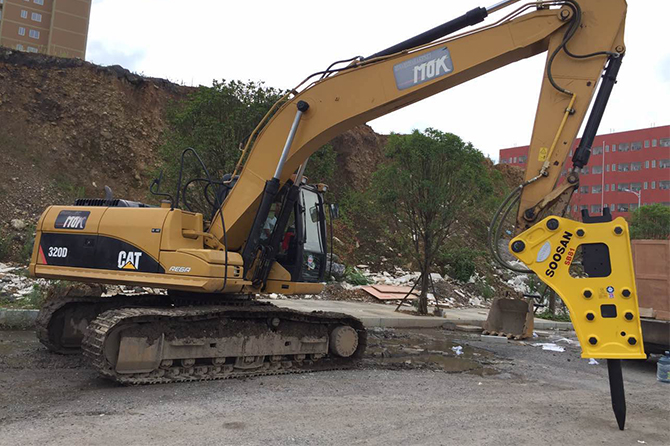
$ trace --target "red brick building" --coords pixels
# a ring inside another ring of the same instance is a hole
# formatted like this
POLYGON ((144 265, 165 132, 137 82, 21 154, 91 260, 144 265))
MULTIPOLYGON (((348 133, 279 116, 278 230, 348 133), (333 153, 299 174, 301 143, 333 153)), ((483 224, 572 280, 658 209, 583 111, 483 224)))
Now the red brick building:
MULTIPOLYGON (((575 217, 579 216, 581 209, 588 209, 591 214, 601 214, 603 206, 610 208, 613 216, 628 216, 629 212, 637 208, 638 203, 642 205, 660 203, 670 207, 670 125, 595 136, 589 162, 582 171, 580 177, 580 188, 572 197, 570 213, 575 217)), ((525 169, 528 155, 529 145, 499 150, 499 162, 515 165, 525 169)), ((580 140, 576 139, 564 167, 563 178, 567 169, 572 167, 571 157, 580 140)))

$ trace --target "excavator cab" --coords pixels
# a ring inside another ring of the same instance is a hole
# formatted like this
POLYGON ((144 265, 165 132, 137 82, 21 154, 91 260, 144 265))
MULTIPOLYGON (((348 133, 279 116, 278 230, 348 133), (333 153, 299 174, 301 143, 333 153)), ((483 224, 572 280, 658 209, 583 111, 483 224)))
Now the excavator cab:
MULTIPOLYGON (((291 281, 298 282, 323 282, 325 274, 326 254, 326 230, 323 193, 318 186, 310 185, 302 185, 300 189, 300 195, 293 207, 293 212, 285 228, 278 254, 276 259, 291 275, 291 281)), ((275 218, 271 213, 267 220, 275 218)))

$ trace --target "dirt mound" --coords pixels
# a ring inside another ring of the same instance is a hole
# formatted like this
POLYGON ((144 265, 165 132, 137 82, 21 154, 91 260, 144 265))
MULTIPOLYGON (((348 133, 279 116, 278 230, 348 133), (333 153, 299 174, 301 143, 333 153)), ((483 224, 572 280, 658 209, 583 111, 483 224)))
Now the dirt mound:
POLYGON ((369 185, 371 175, 384 158, 384 147, 388 136, 376 134, 369 125, 360 125, 348 131, 333 139, 330 143, 337 154, 336 178, 338 178, 338 184, 332 186, 335 191, 341 191, 346 185, 358 191, 365 190, 369 185))
POLYGON ((190 89, 159 79, 144 78, 119 67, 100 67, 80 60, 59 58, 0 49, 0 148, 4 156, 0 160, 0 220, 7 222, 14 218, 35 219, 47 205, 69 203, 77 196, 102 196, 104 185, 110 185, 117 195, 145 199, 157 147, 164 127, 163 112, 170 101, 184 98, 190 89))
MULTIPOLYGON (((111 186, 116 196, 137 200, 148 200, 148 189, 157 159, 157 152, 166 123, 163 116, 170 102, 185 99, 192 88, 180 86, 163 79, 141 77, 119 66, 102 67, 77 59, 67 59, 21 52, 0 48, 0 149, 4 155, 0 160, 0 223, 6 224, 13 219, 22 219, 30 223, 50 204, 68 204, 78 196, 102 197, 105 184, 111 186)), ((366 188, 369 175, 381 160, 385 137, 374 133, 369 126, 362 126, 336 137, 331 143, 337 153, 337 177, 345 180, 339 184, 350 184, 356 188, 366 188)))
POLYGON ((504 180, 507 186, 511 188, 518 186, 523 183, 524 179, 524 170, 520 167, 507 164, 499 164, 491 165, 492 169, 501 173, 504 180))

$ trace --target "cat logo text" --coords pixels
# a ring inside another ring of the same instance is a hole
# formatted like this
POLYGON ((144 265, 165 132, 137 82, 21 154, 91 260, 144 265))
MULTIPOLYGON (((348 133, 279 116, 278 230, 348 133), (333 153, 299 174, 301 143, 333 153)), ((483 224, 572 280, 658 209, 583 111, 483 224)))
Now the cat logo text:
POLYGON ((118 257, 118 265, 117 263, 119 269, 134 270, 138 270, 142 253, 143 252, 120 251, 118 257))

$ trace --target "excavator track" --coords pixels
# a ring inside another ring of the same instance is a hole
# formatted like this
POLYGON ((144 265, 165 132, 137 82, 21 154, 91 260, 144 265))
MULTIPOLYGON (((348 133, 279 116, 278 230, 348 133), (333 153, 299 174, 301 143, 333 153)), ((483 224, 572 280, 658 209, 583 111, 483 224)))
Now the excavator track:
POLYGON ((106 297, 92 296, 60 297, 49 301, 41 308, 36 321, 36 331, 38 339, 51 351, 62 354, 77 354, 81 352, 80 343, 84 336, 84 331, 87 325, 100 314, 111 309, 130 307, 158 306, 166 304, 167 296, 154 295, 118 296, 106 297))
POLYGON ((344 369, 354 367, 363 354, 367 343, 367 334, 360 320, 344 314, 324 312, 305 313, 275 306, 268 303, 255 302, 244 305, 227 305, 163 308, 125 308, 110 310, 100 315, 89 324, 82 346, 84 354, 103 377, 128 385, 155 384, 238 378, 344 369), (338 339, 351 339, 356 338, 355 344, 344 342, 344 349, 351 348, 344 357, 338 354, 338 339))

